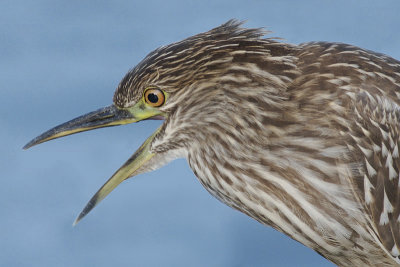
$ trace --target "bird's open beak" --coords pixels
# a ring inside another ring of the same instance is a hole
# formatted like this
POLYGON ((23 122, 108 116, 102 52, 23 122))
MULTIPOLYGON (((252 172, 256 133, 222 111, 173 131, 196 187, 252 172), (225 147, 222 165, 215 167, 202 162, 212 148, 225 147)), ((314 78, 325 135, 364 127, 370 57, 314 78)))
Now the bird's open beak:
MULTIPOLYGON (((22 148, 27 149, 35 145, 54 139, 80 132, 103 127, 115 126, 135 122, 146 119, 160 119, 165 116, 157 109, 145 105, 140 100, 136 105, 130 108, 122 109, 118 108, 114 105, 109 106, 89 113, 76 118, 53 128, 45 132, 32 140, 22 148)), ((153 135, 148 138, 143 144, 119 170, 115 172, 113 176, 104 184, 92 198, 75 221, 74 225, 87 214, 116 187, 124 180, 134 175, 137 170, 150 159, 155 155, 150 152, 150 144, 154 137, 158 133, 158 129, 153 135)))

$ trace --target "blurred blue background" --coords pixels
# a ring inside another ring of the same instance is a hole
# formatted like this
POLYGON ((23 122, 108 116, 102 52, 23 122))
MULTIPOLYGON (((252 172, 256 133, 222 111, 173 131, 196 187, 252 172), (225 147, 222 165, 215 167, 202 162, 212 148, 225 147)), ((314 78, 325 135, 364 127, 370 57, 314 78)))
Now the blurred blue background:
POLYGON ((154 172, 141 175, 125 182, 114 191, 76 227, 72 227, 72 222, 93 194, 160 124, 160 121, 147 121, 136 124, 93 131, 60 139, 23 151, 22 146, 41 132, 77 116, 107 105, 111 104, 114 90, 125 73, 153 49, 220 25, 231 18, 246 19, 248 27, 265 27, 292 44, 315 40, 346 42, 387 54, 400 60, 400 2, 396 0, 389 1, 277 1, 160 1, 8 1, 0 0, 0 144, 1 148, 0 161, 0 266, 316 266, 332 266, 329 262, 311 250, 270 228, 262 225, 212 198, 200 185, 184 160, 178 160, 154 172))

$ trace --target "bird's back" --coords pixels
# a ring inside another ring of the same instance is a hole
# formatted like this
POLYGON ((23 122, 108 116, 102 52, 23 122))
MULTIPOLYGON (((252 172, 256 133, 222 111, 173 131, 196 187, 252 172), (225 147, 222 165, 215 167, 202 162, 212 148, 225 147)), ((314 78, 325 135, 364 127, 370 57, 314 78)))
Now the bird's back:
MULTIPOLYGON (((300 119, 306 122, 303 129, 318 128, 313 130, 313 139, 319 133, 326 143, 333 143, 318 152, 323 153, 334 147, 345 147, 344 153, 336 158, 335 165, 343 168, 344 173, 337 173, 336 182, 342 185, 342 190, 350 190, 351 197, 347 201, 359 203, 359 207, 340 199, 333 201, 346 213, 339 216, 352 216, 352 209, 357 208, 351 220, 342 219, 337 221, 337 226, 341 221, 350 232, 349 241, 353 242, 353 249, 347 258, 354 252, 353 259, 363 259, 364 264, 374 265, 399 263, 400 247, 400 188, 399 179, 400 161, 398 147, 399 143, 400 93, 400 62, 387 56, 346 44, 315 42, 300 45, 300 49, 297 54, 298 60, 297 65, 301 74, 290 86, 290 98, 297 106, 300 119), (360 257, 363 253, 367 257, 360 257)), ((323 251, 318 251, 340 265, 354 265, 358 261, 348 262, 342 255, 328 256, 323 251)), ((325 157, 327 164, 331 164, 329 157, 325 157)), ((321 166, 321 170, 329 168, 321 166)))
MULTIPOLYGON (((285 47, 281 50, 282 44, 271 42, 266 49, 272 51, 282 51, 287 54, 274 55, 273 60, 288 60, 287 66, 295 66, 287 71, 284 88, 285 92, 271 100, 270 87, 245 89, 239 86, 223 90, 225 99, 218 100, 218 94, 214 94, 212 101, 225 101, 230 112, 215 109, 211 113, 220 115, 220 125, 204 123, 215 130, 203 139, 218 141, 201 147, 193 146, 189 155, 189 163, 204 186, 215 196, 227 204, 307 245, 338 265, 391 265, 399 263, 400 238, 399 225, 400 201, 399 172, 400 162, 398 148, 398 109, 400 102, 400 63, 389 57, 346 44, 317 42, 285 47), (239 96, 237 101, 248 101, 243 105, 230 105, 229 101, 235 101, 235 89, 239 96), (226 149, 233 146, 236 150, 226 149)), ((270 64, 265 64, 266 78, 270 73, 270 64)), ((252 76, 252 80, 258 80, 259 76, 252 76)))

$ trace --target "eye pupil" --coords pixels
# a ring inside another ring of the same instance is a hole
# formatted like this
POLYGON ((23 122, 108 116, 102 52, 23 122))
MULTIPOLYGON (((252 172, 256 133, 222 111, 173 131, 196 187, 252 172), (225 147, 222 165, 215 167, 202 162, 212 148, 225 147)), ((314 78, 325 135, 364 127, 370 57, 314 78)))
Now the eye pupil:
POLYGON ((153 93, 149 93, 148 96, 148 100, 152 103, 157 103, 158 101, 158 97, 157 95, 153 93))

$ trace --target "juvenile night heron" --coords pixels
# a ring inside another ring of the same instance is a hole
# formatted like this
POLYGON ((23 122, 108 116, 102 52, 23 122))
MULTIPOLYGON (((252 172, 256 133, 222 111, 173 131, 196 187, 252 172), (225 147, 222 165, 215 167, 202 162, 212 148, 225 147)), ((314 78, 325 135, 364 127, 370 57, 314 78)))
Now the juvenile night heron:
POLYGON ((56 138, 87 130, 130 123, 146 119, 164 119, 162 126, 154 132, 134 154, 96 193, 76 220, 81 219, 125 179, 155 169, 176 158, 184 157, 203 186, 216 198, 262 223, 273 227, 316 251, 337 265, 346 266, 392 266, 400 263, 400 195, 399 174, 400 62, 390 57, 353 46, 339 43, 314 42, 297 45, 286 44, 270 38, 263 38, 264 30, 240 28, 242 23, 232 20, 216 28, 153 51, 123 78, 114 95, 113 105, 84 115, 47 131, 27 144, 25 148, 56 138))

